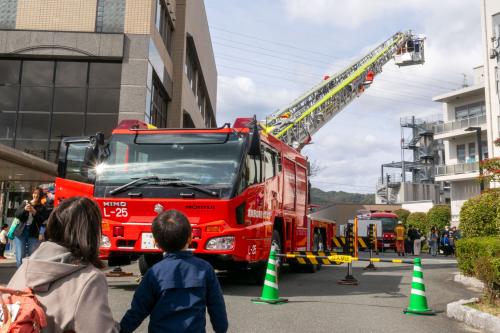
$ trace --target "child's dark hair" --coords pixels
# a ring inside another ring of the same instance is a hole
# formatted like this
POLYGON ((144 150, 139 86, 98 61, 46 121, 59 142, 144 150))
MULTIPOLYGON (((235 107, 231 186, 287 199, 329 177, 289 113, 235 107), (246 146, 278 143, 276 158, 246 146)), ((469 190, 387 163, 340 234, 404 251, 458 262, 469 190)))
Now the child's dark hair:
POLYGON ((98 205, 90 199, 85 197, 72 197, 62 201, 60 205, 54 209, 49 218, 47 224, 46 236, 49 240, 58 244, 68 249, 76 259, 89 263, 101 269, 103 265, 99 258, 99 247, 101 239, 101 215, 98 205))
POLYGON ((9 227, 9 225, 7 224, 3 224, 1 228, 1 229, 5 229, 9 227))
POLYGON ((160 214, 153 220, 152 227, 152 232, 155 239, 161 249, 167 252, 172 252, 182 250, 190 237, 192 232, 191 226, 186 216, 180 212, 175 210, 170 210, 160 214))

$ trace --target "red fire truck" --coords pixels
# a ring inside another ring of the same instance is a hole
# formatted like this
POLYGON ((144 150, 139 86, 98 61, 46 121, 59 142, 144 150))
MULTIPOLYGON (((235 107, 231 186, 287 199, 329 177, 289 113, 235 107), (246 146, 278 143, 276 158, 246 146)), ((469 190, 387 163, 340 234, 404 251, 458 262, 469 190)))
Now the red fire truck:
POLYGON ((82 195, 94 198, 100 206, 103 217, 101 255, 112 264, 118 264, 143 254, 140 263, 142 271, 160 258, 151 233, 151 222, 156 215, 164 210, 175 209, 184 213, 192 223, 193 239, 191 246, 195 254, 207 260, 219 269, 260 268, 268 258, 271 242, 281 252, 316 250, 326 242, 317 235, 332 234, 326 230, 315 233, 314 222, 308 221, 306 214, 308 203, 308 164, 306 158, 288 145, 272 136, 263 134, 252 119, 238 119, 231 129, 228 124, 217 129, 153 129, 138 121, 123 121, 106 144, 100 135, 89 138, 67 138, 62 141, 58 162, 59 176, 56 181, 56 203, 69 196, 82 195))
POLYGON ((396 251, 396 238, 395 229, 397 225, 399 219, 397 215, 393 213, 389 212, 372 212, 368 214, 363 214, 359 219, 366 220, 375 220, 381 222, 382 230, 382 237, 377 237, 377 247, 380 251, 384 251, 390 249, 396 251))

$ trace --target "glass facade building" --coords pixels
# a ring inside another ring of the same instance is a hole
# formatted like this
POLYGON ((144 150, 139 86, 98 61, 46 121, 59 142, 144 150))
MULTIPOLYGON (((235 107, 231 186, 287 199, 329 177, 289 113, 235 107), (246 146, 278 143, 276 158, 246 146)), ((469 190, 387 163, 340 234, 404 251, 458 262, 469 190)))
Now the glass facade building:
POLYGON ((120 96, 121 62, 104 62, 26 59, 0 59, 0 143, 51 161, 55 161, 60 140, 64 137, 73 136, 91 135, 101 131, 108 135, 117 122, 120 96))

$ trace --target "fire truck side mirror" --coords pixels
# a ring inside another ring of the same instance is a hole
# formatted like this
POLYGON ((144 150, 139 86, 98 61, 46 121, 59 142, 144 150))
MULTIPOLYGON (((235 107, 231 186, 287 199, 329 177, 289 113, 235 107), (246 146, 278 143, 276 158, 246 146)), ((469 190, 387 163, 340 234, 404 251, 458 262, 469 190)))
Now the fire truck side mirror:
POLYGON ((250 144, 248 154, 251 156, 260 156, 261 154, 261 143, 259 130, 258 126, 255 122, 252 128, 252 132, 250 140, 250 144))

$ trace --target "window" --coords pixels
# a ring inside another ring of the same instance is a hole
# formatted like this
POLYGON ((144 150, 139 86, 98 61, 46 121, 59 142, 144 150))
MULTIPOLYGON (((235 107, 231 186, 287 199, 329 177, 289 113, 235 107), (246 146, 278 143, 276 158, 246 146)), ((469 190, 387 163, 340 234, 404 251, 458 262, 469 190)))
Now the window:
POLYGON ((183 112, 183 122, 182 127, 185 128, 194 128, 196 127, 191 117, 188 112, 184 111, 183 112))
POLYGON ((0 59, 0 143, 6 144, 45 159, 55 160, 58 144, 62 137, 83 135, 87 133, 95 134, 99 130, 108 135, 116 124, 118 111, 121 75, 121 64, 112 62, 91 62, 87 61, 0 59))
POLYGON ((468 146, 468 162, 475 162, 476 158, 476 144, 474 143, 469 143, 468 146))
POLYGON ((1 61, 0 62, 0 85, 5 84, 18 84, 19 82, 20 68, 21 61, 17 60, 3 60, 1 61))
POLYGON ((21 84, 24 85, 49 86, 53 85, 54 69, 54 61, 23 61, 22 75, 22 79, 21 84))
POLYGON ((462 119, 466 119, 474 117, 484 116, 486 114, 485 103, 486 102, 476 102, 478 103, 473 103, 466 105, 460 106, 455 108, 455 119, 458 120, 462 119))
POLYGON ((457 152, 457 159, 459 163, 464 163, 465 161, 465 144, 461 144, 456 146, 457 152))
POLYGON ((89 85, 93 87, 119 87, 121 79, 121 63, 91 63, 90 68, 89 81, 89 85))
POLYGON ((111 32, 120 33, 124 31, 125 4, 125 0, 98 0, 97 6, 96 25, 96 32, 111 32))
POLYGON ((157 0, 156 13, 156 27, 162 38, 166 48, 169 54, 171 55, 172 49, 172 37, 174 28, 173 27, 172 21, 170 17, 169 10, 165 4, 164 0, 157 0))
POLYGON ((261 161, 260 156, 247 156, 245 172, 245 177, 244 177, 246 185, 244 188, 251 185, 256 184, 261 182, 261 161))
POLYGON ((74 87, 87 87, 88 66, 88 62, 58 62, 57 66, 55 86, 74 87))
POLYGON ((482 152, 483 156, 482 159, 488 159, 488 146, 487 141, 482 141, 482 152))
POLYGON ((268 148, 261 148, 264 153, 263 158, 264 156, 264 172, 265 178, 266 180, 274 177, 277 173, 276 155, 278 155, 274 151, 268 148))
POLYGON ((152 87, 153 87, 152 96, 152 100, 150 114, 150 123, 155 126, 161 128, 167 128, 167 95, 158 78, 154 75, 152 87))
POLYGON ((185 70, 188 80, 190 86, 194 94, 196 95, 197 82, 197 71, 196 64, 191 53, 188 47, 188 50, 186 54, 186 59, 185 70))

